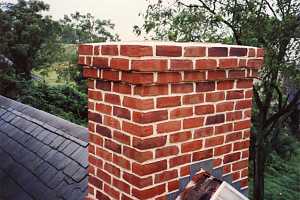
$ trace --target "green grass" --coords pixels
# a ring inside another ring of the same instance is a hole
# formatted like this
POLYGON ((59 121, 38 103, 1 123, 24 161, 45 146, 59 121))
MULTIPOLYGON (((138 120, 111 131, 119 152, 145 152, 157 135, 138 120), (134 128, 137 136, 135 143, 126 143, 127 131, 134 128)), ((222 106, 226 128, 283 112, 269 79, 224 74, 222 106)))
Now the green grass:
MULTIPOLYGON (((265 200, 296 200, 300 199, 300 144, 298 148, 295 155, 289 160, 285 160, 277 156, 273 155, 270 164, 267 168, 265 175, 265 200)), ((253 183, 252 179, 250 182, 250 192, 253 183)), ((250 193, 250 197, 251 195, 253 193, 250 193)))

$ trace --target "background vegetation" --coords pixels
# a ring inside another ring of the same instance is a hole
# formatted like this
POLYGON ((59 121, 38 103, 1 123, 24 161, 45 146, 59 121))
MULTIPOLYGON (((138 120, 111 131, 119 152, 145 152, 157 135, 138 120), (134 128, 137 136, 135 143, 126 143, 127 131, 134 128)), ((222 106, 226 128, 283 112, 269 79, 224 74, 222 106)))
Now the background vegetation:
MULTIPOLYGON (((144 19, 144 25, 134 27, 134 31, 139 35, 144 35, 148 39, 180 41, 200 41, 257 46, 265 49, 265 65, 260 74, 260 79, 254 87, 254 100, 251 154, 251 184, 252 198, 257 200, 270 199, 279 200, 300 199, 299 189, 300 165, 300 110, 299 100, 300 96, 300 75, 299 71, 300 59, 300 2, 296 0, 212 0, 175 0, 171 1, 157 0, 148 2, 148 7, 145 13, 140 14, 144 19)), ((0 94, 20 101, 82 125, 86 125, 87 119, 87 110, 86 83, 83 79, 81 69, 77 65, 77 43, 98 42, 120 40, 114 29, 114 24, 109 20, 97 19, 90 14, 73 13, 56 22, 49 16, 41 15, 42 11, 47 11, 50 7, 42 1, 20 0, 14 4, 4 2, 0 4, 0 94)))

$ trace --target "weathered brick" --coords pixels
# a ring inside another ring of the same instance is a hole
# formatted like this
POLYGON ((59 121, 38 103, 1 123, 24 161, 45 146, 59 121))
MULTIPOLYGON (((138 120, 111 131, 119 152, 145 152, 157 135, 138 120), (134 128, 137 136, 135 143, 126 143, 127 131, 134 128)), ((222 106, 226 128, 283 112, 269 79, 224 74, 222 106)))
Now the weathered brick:
POLYGON ((159 158, 171 156, 176 155, 179 153, 179 148, 176 146, 169 146, 167 147, 156 149, 155 154, 155 158, 159 158))
POLYGON ((165 171, 161 173, 155 175, 154 183, 159 183, 166 182, 166 181, 174 179, 178 177, 178 173, 177 169, 173 170, 165 171))
POLYGON ((214 71, 208 71, 207 79, 210 80, 221 80, 226 79, 226 72, 221 70, 218 70, 214 71))
POLYGON ((181 81, 182 80, 181 75, 179 72, 161 72, 163 73, 158 73, 157 82, 158 83, 177 83, 181 81))
POLYGON ((123 178, 123 179, 127 181, 129 183, 139 188, 143 188, 149 186, 153 184, 153 180, 151 176, 143 178, 136 176, 136 175, 125 172, 124 171, 123 178))
POLYGON ((184 81, 191 81, 189 82, 194 81, 192 82, 199 81, 204 81, 206 79, 206 75, 205 72, 196 72, 192 71, 194 72, 184 72, 184 81))
POLYGON ((167 95, 168 93, 168 86, 166 85, 153 85, 149 86, 139 86, 135 87, 134 93, 137 95, 144 96, 152 96, 163 95, 167 95))
POLYGON ((194 135, 194 139, 199 138, 207 137, 212 136, 214 132, 214 128, 212 127, 205 127, 195 130, 194 135))
POLYGON ((143 112, 133 112, 133 121, 138 123, 145 124, 154 122, 163 121, 168 119, 168 111, 166 110, 159 110, 159 111, 143 112))
POLYGON ((173 158, 172 157, 169 161, 170 168, 177 167, 175 166, 185 165, 183 164, 190 163, 191 161, 191 154, 187 154, 185 155, 177 156, 173 158))
POLYGON ((94 57, 93 60, 93 64, 92 62, 93 67, 100 67, 107 68, 108 66, 108 58, 100 57, 94 57))
POLYGON ((121 45, 120 50, 120 54, 123 56, 134 57, 151 56, 153 55, 153 51, 151 46, 137 45, 121 45))
POLYGON ((180 96, 177 96, 173 97, 163 97, 157 98, 157 108, 161 108, 170 107, 180 106, 181 104, 181 98, 180 96))
POLYGON ((155 186, 151 188, 148 189, 138 190, 134 188, 133 187, 132 192, 133 196, 134 196, 140 199, 153 199, 153 197, 157 196, 164 193, 166 189, 166 185, 164 184, 160 184, 162 185, 155 186))
POLYGON ((144 110, 153 109, 154 107, 154 103, 153 99, 140 99, 129 97, 125 96, 127 97, 124 97, 123 102, 123 106, 130 108, 132 108, 140 110, 144 110))
POLYGON ((222 123, 225 121, 225 115, 223 114, 217 114, 219 115, 209 116, 206 118, 206 123, 204 124, 208 125, 222 123))
POLYGON ((193 108, 191 107, 179 107, 181 108, 177 108, 170 111, 170 117, 171 119, 175 119, 179 118, 188 117, 193 115, 193 108))
POLYGON ((152 71, 150 72, 157 71, 163 71, 167 70, 167 60, 155 59, 148 59, 146 60, 133 60, 131 63, 131 68, 132 70, 143 71, 152 71))
POLYGON ((156 136, 156 137, 144 139, 135 138, 134 136, 132 144, 132 146, 140 150, 154 149, 155 148, 164 146, 166 144, 167 138, 166 136, 156 136))
POLYGON ((233 162, 239 160, 241 156, 241 153, 239 152, 234 152, 236 153, 229 154, 224 156, 223 163, 225 164, 233 162))
POLYGON ((120 145, 115 142, 111 140, 106 139, 104 144, 105 148, 106 148, 112 151, 120 154, 121 152, 121 145, 120 145))
POLYGON ((204 118, 202 117, 194 117, 196 118, 192 118, 184 119, 183 122, 183 127, 184 129, 193 128, 199 127, 203 126, 204 120, 204 118))
POLYGON ((141 176, 149 175, 158 172, 160 172, 167 169, 167 161, 165 160, 160 160, 162 161, 158 161, 146 164, 133 163, 132 165, 132 169, 133 173, 134 173, 141 176))
POLYGON ((110 67, 114 69, 123 70, 129 70, 129 61, 128 59, 118 58, 112 58, 110 62, 110 67))
POLYGON ((171 87, 171 92, 174 93, 186 93, 193 92, 193 84, 187 83, 183 83, 181 84, 172 84, 171 87))
POLYGON ((196 92, 203 92, 214 91, 215 89, 215 82, 199 82, 201 83, 197 83, 196 86, 196 92))
POLYGON ((182 132, 175 133, 171 135, 170 136, 170 142, 172 143, 176 143, 186 141, 190 139, 191 139, 192 135, 190 131, 186 131, 182 132))
POLYGON ((157 132, 160 133, 166 133, 170 132, 179 131, 181 128, 181 121, 167 121, 169 122, 165 122, 163 123, 157 124, 157 132))
POLYGON ((247 56, 247 48, 230 48, 230 56, 247 56))
POLYGON ((185 47, 184 50, 184 56, 187 57, 204 57, 206 54, 206 48, 204 47, 185 47))
POLYGON ((122 72, 121 80, 132 84, 144 84, 153 83, 154 77, 153 78, 153 73, 140 73, 126 72, 122 72))
POLYGON ((217 68, 217 60, 213 59, 198 59, 200 60, 196 60, 195 68, 199 70, 200 70, 211 69, 209 70, 217 68))
MULTIPOLYGON (((96 88, 102 90, 107 91, 111 91, 111 82, 107 81, 100 80, 96 80, 96 88)), ((98 90, 97 92, 99 92, 98 90)))
POLYGON ((194 141, 183 143, 181 146, 181 152, 184 153, 185 153, 198 150, 202 148, 202 145, 203 141, 201 140, 194 140, 194 141))
POLYGON ((170 63, 170 70, 176 70, 174 71, 178 70, 182 71, 183 70, 192 70, 193 68, 193 62, 190 60, 186 60, 172 59, 170 63))
POLYGON ((185 104, 196 104, 203 103, 204 101, 204 95, 202 94, 194 94, 190 95, 184 95, 182 99, 184 105, 185 104))
POLYGON ((152 135, 153 133, 153 127, 152 125, 144 126, 134 124, 129 122, 123 121, 122 126, 122 130, 123 130, 136 136, 142 137, 146 137, 152 135))
POLYGON ((193 153, 192 156, 192 160, 193 162, 203 160, 210 158, 212 158, 213 154, 213 149, 207 149, 209 150, 198 151, 193 153))
POLYGON ((212 102, 223 101, 225 98, 225 93, 223 92, 209 92, 211 93, 206 93, 205 100, 207 102, 212 102))
POLYGON ((212 47, 208 48, 208 56, 211 57, 227 57, 228 55, 228 48, 226 47, 212 47))
POLYGON ((122 154, 127 157, 136 161, 140 163, 142 163, 146 161, 154 159, 153 158, 153 153, 150 151, 139 151, 135 149, 125 146, 123 146, 123 152, 122 154))
POLYGON ((238 59, 236 58, 229 58, 225 59, 220 59, 219 62, 219 68, 234 68, 238 67, 238 59))
POLYGON ((115 106, 113 108, 113 115, 118 117, 130 120, 131 118, 131 113, 129 109, 119 107, 115 106))
POLYGON ((208 105, 200 105, 195 107, 195 114, 199 115, 203 115, 210 114, 214 113, 215 111, 214 105, 210 104, 206 104, 208 105))
POLYGON ((156 45, 156 56, 162 56, 177 57, 182 56, 182 47, 178 46, 162 46, 158 45, 157 47, 156 45))
POLYGON ((203 146, 207 147, 211 147, 221 145, 224 143, 224 136, 217 136, 213 137, 205 139, 205 145, 203 146))
POLYGON ((104 55, 118 55, 118 46, 116 45, 102 45, 101 48, 101 54, 104 55))

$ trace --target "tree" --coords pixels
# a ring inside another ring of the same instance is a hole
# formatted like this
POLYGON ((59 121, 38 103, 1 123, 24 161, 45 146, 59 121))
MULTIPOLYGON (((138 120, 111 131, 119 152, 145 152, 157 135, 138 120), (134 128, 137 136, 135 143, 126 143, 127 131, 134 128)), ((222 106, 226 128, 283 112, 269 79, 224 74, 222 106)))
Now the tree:
POLYGON ((78 12, 73 13, 69 16, 65 14, 64 19, 60 20, 62 27, 61 39, 63 43, 75 44, 80 43, 88 43, 97 42, 112 41, 119 40, 119 36, 117 34, 113 33, 115 25, 109 20, 103 20, 97 19, 89 13, 83 15, 78 12))
POLYGON ((278 141, 282 129, 287 127, 287 120, 296 109, 299 104, 300 94, 299 68, 300 18, 300 2, 296 0, 274 0, 270 1, 266 0, 212 0, 195 0, 193 4, 188 3, 192 1, 175 0, 167 6, 163 0, 159 0, 154 3, 150 3, 144 16, 145 22, 141 27, 135 26, 134 29, 137 34, 149 34, 153 38, 181 41, 221 41, 232 44, 247 45, 262 47, 265 49, 265 64, 261 74, 261 80, 254 86, 254 101, 257 109, 252 120, 254 125, 252 144, 254 148, 252 155, 254 163, 254 200, 264 200, 264 179, 265 163, 272 149, 274 142, 278 141), (293 93, 288 93, 288 86, 287 81, 293 85, 293 93))
POLYGON ((0 3, 0 55, 2 55, 13 63, 12 67, 13 67, 17 75, 23 75, 27 79, 31 79, 31 70, 36 67, 40 67, 54 60, 56 55, 59 55, 59 44, 56 42, 57 34, 59 30, 59 24, 51 19, 49 16, 43 16, 41 12, 49 10, 49 6, 41 1, 29 0, 30 1, 18 0, 16 4, 8 3, 0 3))

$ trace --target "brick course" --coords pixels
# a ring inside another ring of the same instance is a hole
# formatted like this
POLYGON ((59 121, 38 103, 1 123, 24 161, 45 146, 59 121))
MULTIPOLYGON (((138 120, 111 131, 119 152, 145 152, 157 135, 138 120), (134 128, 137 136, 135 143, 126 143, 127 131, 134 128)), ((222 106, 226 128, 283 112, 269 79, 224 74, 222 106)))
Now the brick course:
POLYGON ((235 182, 240 182, 243 188, 247 188, 249 134, 251 125, 252 89, 253 80, 257 75, 257 71, 263 64, 263 49, 251 47, 235 46, 216 44, 170 43, 152 43, 108 43, 88 45, 80 45, 78 63, 83 66, 83 75, 88 79, 89 113, 89 132, 90 136, 89 157, 90 170, 88 199, 112 199, 123 200, 166 199, 169 193, 180 188, 179 179, 190 176, 190 166, 200 161, 213 159, 213 167, 222 167, 224 175, 231 175, 235 182))

